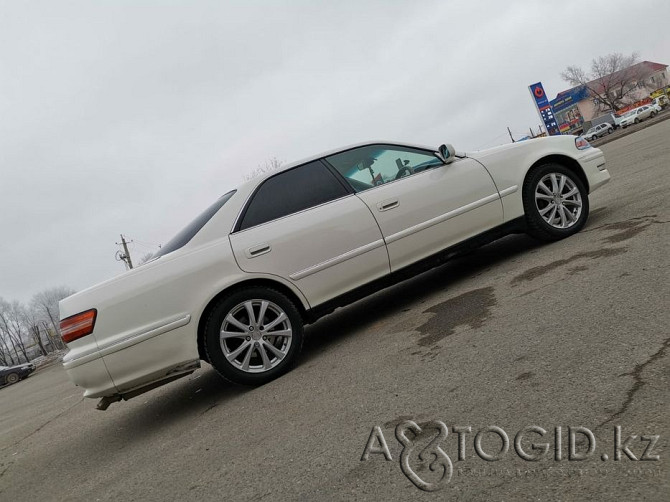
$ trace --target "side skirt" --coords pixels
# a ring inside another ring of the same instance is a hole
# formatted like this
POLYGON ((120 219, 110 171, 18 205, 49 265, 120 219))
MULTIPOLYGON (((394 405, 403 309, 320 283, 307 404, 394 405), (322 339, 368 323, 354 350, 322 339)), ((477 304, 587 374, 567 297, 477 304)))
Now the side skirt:
POLYGON ((350 304, 388 287, 392 286, 443 264, 461 253, 473 250, 510 234, 525 232, 525 217, 520 217, 445 249, 418 262, 381 278, 366 284, 317 306, 306 312, 305 323, 313 323, 320 318, 331 313, 336 309, 350 304))

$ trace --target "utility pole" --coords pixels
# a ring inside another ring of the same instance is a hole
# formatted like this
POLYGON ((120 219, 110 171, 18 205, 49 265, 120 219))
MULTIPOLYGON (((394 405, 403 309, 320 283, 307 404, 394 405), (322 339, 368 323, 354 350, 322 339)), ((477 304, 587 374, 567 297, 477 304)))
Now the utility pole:
POLYGON ((514 143, 515 141, 512 135, 511 131, 509 127, 507 127, 508 132, 512 142, 514 143))
POLYGON ((127 243, 123 235, 121 233, 121 243, 115 243, 118 245, 122 245, 123 249, 123 253, 117 250, 117 261, 122 261, 126 264, 129 269, 133 269, 133 266, 129 250, 128 251, 127 243))

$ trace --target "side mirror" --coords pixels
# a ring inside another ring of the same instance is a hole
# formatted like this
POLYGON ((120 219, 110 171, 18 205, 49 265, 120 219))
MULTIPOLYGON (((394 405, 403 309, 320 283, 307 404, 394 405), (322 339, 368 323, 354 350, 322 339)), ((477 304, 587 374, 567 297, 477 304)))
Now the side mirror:
POLYGON ((435 154, 444 164, 448 164, 452 162, 455 158, 455 150, 453 146, 449 144, 442 144, 438 150, 435 154))

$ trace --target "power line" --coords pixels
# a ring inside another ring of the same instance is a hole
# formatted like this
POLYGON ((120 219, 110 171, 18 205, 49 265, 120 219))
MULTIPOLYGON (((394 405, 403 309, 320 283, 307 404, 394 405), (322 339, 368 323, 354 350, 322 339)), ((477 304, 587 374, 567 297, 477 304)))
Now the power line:
POLYGON ((159 247, 162 245, 160 244, 154 243, 137 239, 134 239, 133 241, 141 245, 143 245, 155 247, 159 247))

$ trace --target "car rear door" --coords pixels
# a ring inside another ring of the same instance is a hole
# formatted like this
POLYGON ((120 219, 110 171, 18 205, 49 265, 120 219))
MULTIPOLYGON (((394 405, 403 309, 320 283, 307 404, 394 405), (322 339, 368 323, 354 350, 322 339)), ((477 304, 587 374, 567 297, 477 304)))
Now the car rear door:
POLYGON ((503 223, 502 205, 498 191, 489 174, 481 164, 472 159, 464 158, 445 165, 430 151, 409 147, 379 144, 369 145, 331 156, 326 159, 358 191, 357 195, 369 208, 378 222, 387 245, 392 271, 396 271, 470 237, 503 223))
POLYGON ((301 290, 312 306, 317 305, 375 279, 390 273, 388 256, 380 229, 366 204, 353 194, 339 178, 321 161, 315 161, 274 175, 261 184, 247 203, 230 238, 235 257, 241 269, 250 273, 272 274, 290 281, 301 290))

